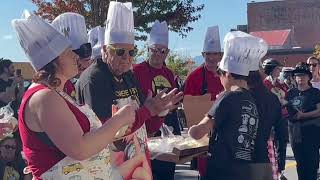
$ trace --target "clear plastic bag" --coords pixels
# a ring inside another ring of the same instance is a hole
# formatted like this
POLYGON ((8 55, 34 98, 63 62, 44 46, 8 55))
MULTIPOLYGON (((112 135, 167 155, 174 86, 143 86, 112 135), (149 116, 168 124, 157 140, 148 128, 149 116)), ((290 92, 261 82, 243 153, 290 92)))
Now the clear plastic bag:
POLYGON ((18 120, 14 117, 14 112, 10 105, 11 104, 9 104, 1 108, 0 109, 0 139, 2 139, 9 136, 12 136, 12 134, 16 129, 18 124, 18 120))
POLYGON ((155 159, 158 156, 162 154, 171 153, 176 143, 177 143, 182 140, 183 140, 183 137, 174 135, 170 129, 167 125, 163 124, 160 128, 161 134, 161 139, 160 137, 158 138, 149 139, 148 142, 148 147, 151 153, 151 159, 155 159))

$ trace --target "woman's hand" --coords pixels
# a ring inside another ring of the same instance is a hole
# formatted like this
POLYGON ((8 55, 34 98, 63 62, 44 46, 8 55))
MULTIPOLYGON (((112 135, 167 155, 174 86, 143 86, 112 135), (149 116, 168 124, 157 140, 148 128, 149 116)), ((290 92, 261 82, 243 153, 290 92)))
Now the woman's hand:
POLYGON ((305 118, 305 113, 304 113, 301 111, 297 109, 297 113, 295 114, 294 119, 300 120, 304 118, 305 118))
POLYGON ((125 126, 123 125, 130 125, 134 123, 135 121, 135 106, 133 105, 127 105, 123 107, 118 110, 114 115, 116 117, 124 124, 121 125, 125 126))

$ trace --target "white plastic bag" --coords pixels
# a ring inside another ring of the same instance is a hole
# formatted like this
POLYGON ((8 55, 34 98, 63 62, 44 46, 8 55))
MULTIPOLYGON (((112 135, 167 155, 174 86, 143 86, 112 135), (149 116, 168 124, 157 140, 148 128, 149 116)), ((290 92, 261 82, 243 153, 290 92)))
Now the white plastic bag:
POLYGON ((6 126, 0 129, 0 139, 2 139, 9 136, 12 136, 12 134, 15 130, 18 124, 18 120, 14 117, 14 112, 10 105, 11 104, 9 104, 1 108, 0 109, 0 124, 2 124, 6 126))

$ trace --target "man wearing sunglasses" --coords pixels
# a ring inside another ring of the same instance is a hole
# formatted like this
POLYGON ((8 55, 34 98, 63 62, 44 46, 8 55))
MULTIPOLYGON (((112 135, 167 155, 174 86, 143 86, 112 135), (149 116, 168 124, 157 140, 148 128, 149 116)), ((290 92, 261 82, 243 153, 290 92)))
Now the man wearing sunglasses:
MULTIPOLYGON (((220 60, 221 60, 222 56, 218 26, 211 26, 213 27, 208 27, 205 38, 204 43, 202 55, 205 61, 204 64, 195 69, 187 78, 185 82, 185 86, 184 93, 186 95, 199 96, 207 94, 211 94, 211 100, 215 100, 218 94, 223 91, 223 87, 218 76, 216 75, 217 65, 220 60)), ((198 157, 198 164, 194 159, 192 162, 191 168, 194 169, 197 165, 201 176, 205 175, 206 165, 206 158, 198 157)))
POLYGON ((312 56, 307 59, 307 63, 309 67, 311 72, 312 72, 312 81, 311 79, 312 86, 318 89, 320 89, 320 75, 319 68, 320 60, 314 56, 312 56))
MULTIPOLYGON (((176 87, 174 79, 174 75, 172 71, 165 66, 165 61, 167 57, 169 52, 168 45, 168 27, 165 21, 160 23, 157 19, 153 25, 150 33, 150 37, 148 47, 148 54, 149 56, 147 60, 137 65, 133 68, 135 76, 136 76, 141 86, 142 92, 146 96, 151 89, 154 97, 161 91, 165 88, 171 90, 176 87)), ((152 160, 152 169, 154 180, 162 180, 160 179, 172 180, 174 179, 175 163, 168 162, 156 160, 152 160)), ((179 123, 177 117, 176 110, 163 114, 164 118, 164 122, 172 130, 174 135, 181 135, 181 131, 179 123)), ((160 131, 163 121, 148 121, 146 123, 148 135, 149 137, 160 136, 161 132, 160 131)))
MULTIPOLYGON (((52 26, 61 33, 67 37, 70 42, 71 42, 73 51, 79 56, 79 58, 77 62, 79 74, 80 75, 91 63, 92 62, 90 58, 92 53, 92 50, 91 45, 88 41, 87 29, 86 28, 85 19, 82 15, 75 13, 68 12, 60 15, 55 18, 52 23, 52 26)), ((73 82, 75 82, 75 79, 71 79, 73 80, 69 80, 65 83, 64 90, 64 91, 72 97, 75 98, 75 88, 73 82)))
POLYGON ((109 7, 105 31, 105 40, 102 49, 102 58, 98 59, 82 73, 76 84, 78 102, 82 104, 86 103, 91 107, 103 124, 107 121, 117 109, 121 108, 126 105, 130 104, 136 108, 136 122, 129 127, 125 127, 126 133, 119 132, 120 140, 115 142, 112 146, 111 156, 117 163, 112 165, 117 168, 123 163, 123 159, 119 155, 126 157, 125 162, 131 162, 135 160, 138 155, 145 160, 131 173, 129 177, 123 177, 123 179, 150 179, 148 178, 134 177, 140 175, 145 175, 152 178, 152 174, 151 170, 147 144, 147 135, 145 123, 149 121, 162 122, 162 118, 158 117, 158 113, 176 107, 169 104, 174 104, 178 102, 182 99, 182 94, 176 94, 176 90, 171 91, 165 96, 163 92, 153 98, 151 92, 145 96, 141 93, 140 85, 131 70, 132 62, 136 52, 134 45, 134 27, 132 3, 123 3, 111 1, 109 7), (137 143, 132 147, 132 143, 128 142, 128 139, 132 139, 137 143), (120 138, 129 134, 128 138, 120 138))

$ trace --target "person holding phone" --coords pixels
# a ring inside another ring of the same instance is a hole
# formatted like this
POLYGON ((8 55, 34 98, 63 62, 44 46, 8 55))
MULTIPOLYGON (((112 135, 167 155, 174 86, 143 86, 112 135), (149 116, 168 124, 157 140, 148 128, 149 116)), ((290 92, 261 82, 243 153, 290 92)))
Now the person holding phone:
POLYGON ((297 163, 297 171, 299 180, 317 180, 317 170, 319 166, 319 152, 320 142, 318 137, 320 136, 320 91, 316 88, 312 87, 311 81, 312 77, 312 74, 307 63, 302 62, 298 63, 293 73, 294 78, 297 84, 297 88, 294 88, 289 91, 286 99, 288 102, 287 108, 290 116, 289 131, 293 153, 297 163))
POLYGON ((21 74, 21 69, 18 71, 20 71, 19 76, 15 71, 12 60, 6 59, 1 58, 0 61, 0 107, 2 107, 6 105, 10 102, 15 101, 19 102, 24 92, 24 88, 23 84, 24 80, 22 75, 21 74))

